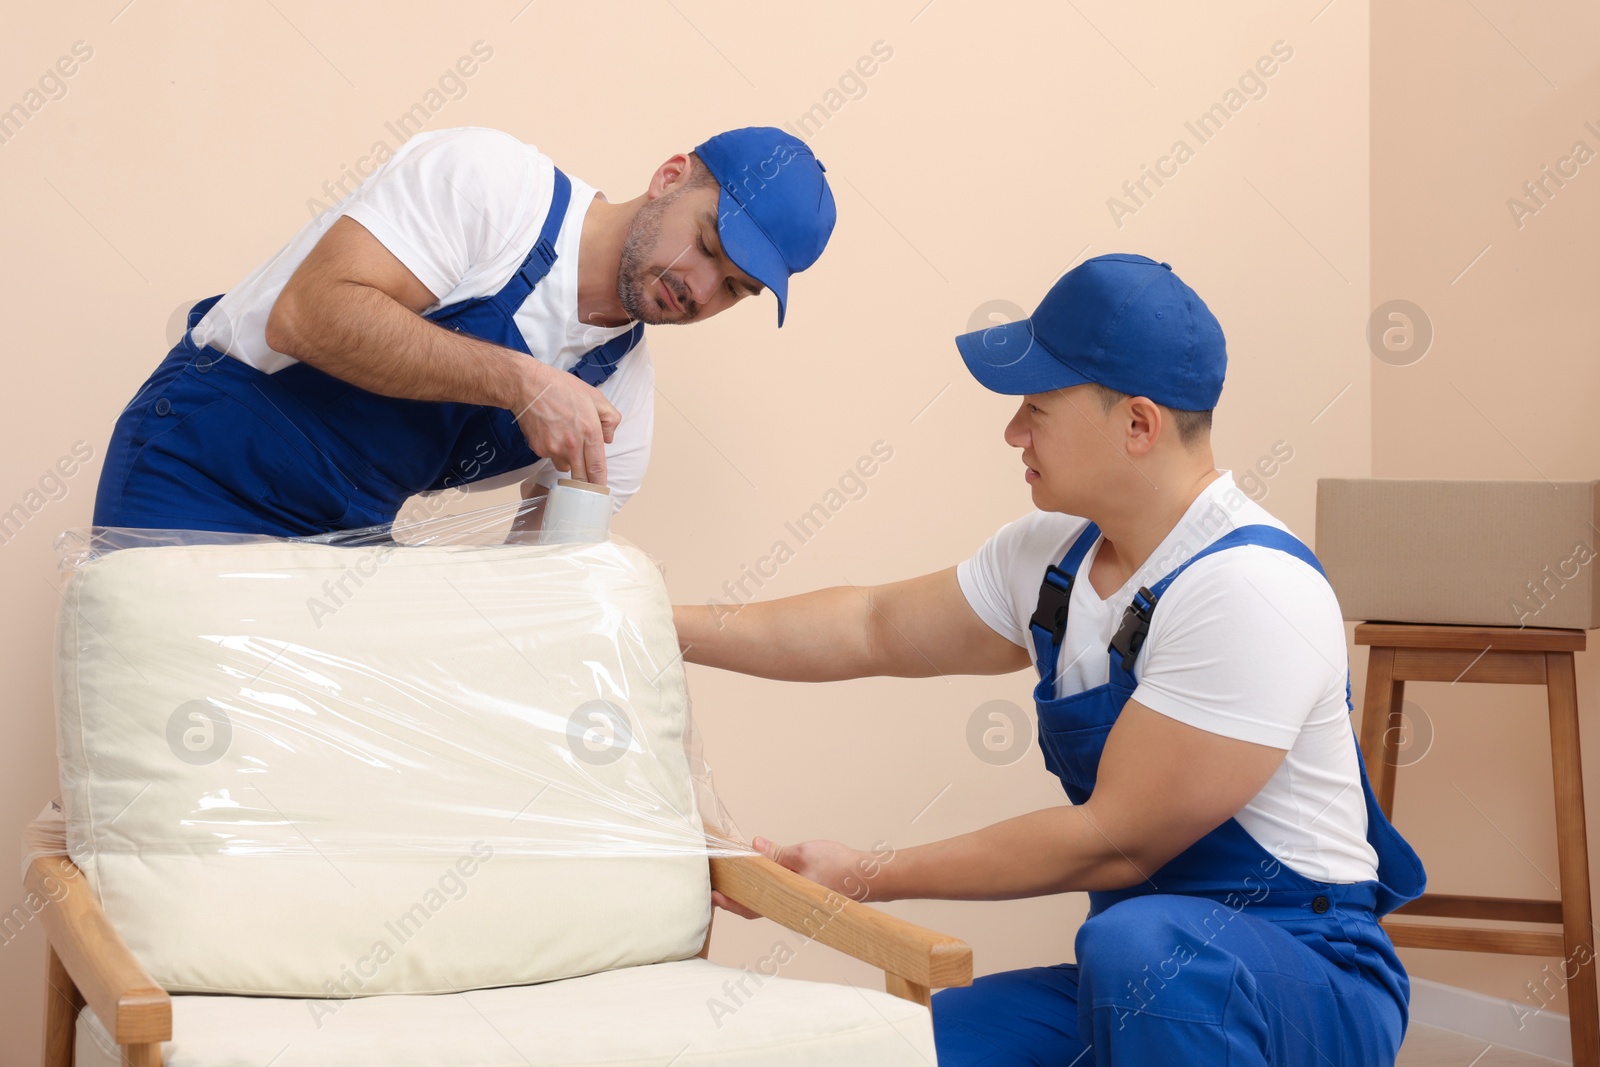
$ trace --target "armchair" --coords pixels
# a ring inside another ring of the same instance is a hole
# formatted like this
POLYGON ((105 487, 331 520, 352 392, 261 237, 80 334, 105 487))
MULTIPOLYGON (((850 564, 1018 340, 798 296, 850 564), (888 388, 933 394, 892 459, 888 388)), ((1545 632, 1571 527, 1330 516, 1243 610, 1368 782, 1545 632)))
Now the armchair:
POLYGON ((347 546, 224 536, 205 544, 174 543, 79 554, 72 562, 58 625, 57 691, 66 847, 30 860, 26 887, 52 902, 40 914, 49 941, 46 1067, 379 1064, 932 1064, 930 989, 971 982, 971 952, 963 943, 843 898, 740 845, 698 757, 665 589, 651 560, 626 544, 347 546), (711 888, 792 930, 885 970, 885 992, 784 978, 778 966, 736 970, 708 961, 711 888))

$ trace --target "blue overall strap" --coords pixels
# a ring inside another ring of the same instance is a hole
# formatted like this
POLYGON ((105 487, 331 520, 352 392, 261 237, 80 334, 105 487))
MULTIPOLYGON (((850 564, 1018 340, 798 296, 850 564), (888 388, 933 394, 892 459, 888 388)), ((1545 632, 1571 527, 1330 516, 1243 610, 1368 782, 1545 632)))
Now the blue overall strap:
MULTIPOLYGON (((549 273, 558 257, 555 246, 570 202, 571 180, 558 168, 554 168, 554 187, 551 203, 537 240, 520 267, 492 299, 501 305, 509 321, 513 320, 516 312, 535 288, 549 273)), ((586 352, 571 370, 572 374, 591 386, 598 387, 614 373, 623 357, 635 347, 643 336, 643 323, 638 323, 627 333, 621 334, 586 352)))
POLYGON ((514 314, 536 286, 548 274, 557 258, 556 242, 570 202, 571 180, 558 168, 554 168, 554 187, 551 203, 538 238, 518 269, 493 299, 504 305, 508 313, 514 314))
POLYGON ((644 324, 640 321, 629 332, 619 335, 585 353, 570 372, 587 384, 597 387, 609 378, 622 358, 632 350, 643 336, 644 324))
POLYGON ((1319 561, 1305 544, 1286 531, 1266 524, 1252 524, 1237 528, 1203 548, 1158 581, 1153 588, 1140 588, 1126 609, 1121 623, 1110 644, 1113 667, 1117 667, 1120 653, 1120 671, 1131 672, 1133 662, 1148 632, 1150 618, 1156 604, 1174 580, 1197 561, 1217 552, 1243 545, 1253 544, 1285 552, 1300 559, 1325 576, 1319 561))
POLYGON ((1242 545, 1251 544, 1282 551, 1299 558, 1325 577, 1322 566, 1308 547, 1292 534, 1279 528, 1264 524, 1253 524, 1237 528, 1203 548, 1160 580, 1151 591, 1157 599, 1176 578, 1195 562, 1216 552, 1242 545))
POLYGON ((1076 574, 1088 550, 1099 536, 1100 531, 1095 523, 1090 521, 1072 544, 1059 565, 1049 565, 1041 586, 1039 599, 1029 627, 1035 650, 1036 667, 1047 690, 1054 686, 1059 647, 1066 629, 1071 593, 1076 574))

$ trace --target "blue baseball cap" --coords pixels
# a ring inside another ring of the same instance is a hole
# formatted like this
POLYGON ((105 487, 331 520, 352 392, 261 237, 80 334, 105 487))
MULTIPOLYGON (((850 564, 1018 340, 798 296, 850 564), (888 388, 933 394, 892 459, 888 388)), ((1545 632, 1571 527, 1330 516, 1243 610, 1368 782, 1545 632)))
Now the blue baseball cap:
POLYGON ((771 290, 778 300, 778 326, 784 323, 789 275, 807 269, 819 258, 836 223, 835 202, 821 163, 803 141, 774 127, 747 127, 718 134, 693 149, 721 186, 718 210, 718 231, 724 251, 739 268, 771 290))
POLYGON ((971 374, 990 391, 1013 395, 1037 394, 1091 382, 1177 410, 1213 410, 1222 392, 1227 360, 1222 328, 1201 298, 1176 275, 1169 264, 1133 254, 1105 254, 1088 260, 1058 279, 1030 317, 957 336, 956 345, 971 374))

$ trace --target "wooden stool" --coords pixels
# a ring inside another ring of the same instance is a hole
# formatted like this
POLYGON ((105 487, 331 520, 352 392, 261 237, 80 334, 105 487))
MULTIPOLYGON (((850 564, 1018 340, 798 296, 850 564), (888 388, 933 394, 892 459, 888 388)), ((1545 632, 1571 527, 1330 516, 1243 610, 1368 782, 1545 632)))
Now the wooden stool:
POLYGON ((1355 628, 1355 644, 1371 646, 1360 742, 1374 793, 1382 810, 1392 817, 1396 761, 1391 739, 1400 729, 1405 681, 1535 684, 1547 686, 1561 893, 1558 901, 1428 893, 1393 913, 1484 920, 1501 920, 1561 924, 1562 934, 1473 927, 1382 922, 1396 946, 1561 957, 1569 1000, 1574 1067, 1600 1067, 1600 999, 1597 986, 1579 736, 1574 654, 1587 646, 1584 630, 1362 623, 1355 628))

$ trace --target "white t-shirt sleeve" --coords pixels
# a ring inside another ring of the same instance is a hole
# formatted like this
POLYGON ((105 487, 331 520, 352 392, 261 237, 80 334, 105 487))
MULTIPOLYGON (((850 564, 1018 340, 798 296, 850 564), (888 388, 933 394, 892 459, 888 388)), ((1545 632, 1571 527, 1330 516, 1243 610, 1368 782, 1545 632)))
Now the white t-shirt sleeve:
POLYGON ((1011 642, 1026 647, 1025 636, 1018 627, 1007 586, 1006 562, 1020 533, 1019 528, 1023 521, 1019 519, 1007 524, 985 541, 971 557, 958 563, 956 572, 959 587, 975 613, 992 629, 1011 642))
POLYGON ((1150 630, 1135 670, 1138 683, 1132 698, 1160 713, 1212 733, 1286 750, 1292 747, 1310 712, 1337 687, 1341 704, 1348 662, 1341 614, 1331 589, 1308 565, 1280 551, 1258 546, 1243 546, 1215 554, 1191 566, 1170 585, 1153 614, 1150 630))
POLYGON ((357 190, 344 207, 344 214, 363 225, 441 301, 456 288, 481 276, 509 277, 507 263, 527 253, 512 238, 526 227, 528 211, 547 207, 552 189, 535 187, 551 183, 535 164, 537 156, 511 134, 484 128, 444 130, 401 151, 357 190))
POLYGON ((1064 544, 1070 544, 1087 524, 1087 520, 1034 511, 1003 526, 970 557, 957 565, 958 584, 975 613, 992 629, 1011 642, 1027 649, 1032 646, 1027 626, 1034 610, 1039 584, 1048 565, 1059 563, 1064 544))
MULTIPOLYGON (((617 369, 599 388, 602 393, 623 416, 606 450, 608 483, 615 513, 640 489, 650 458, 654 419, 654 370, 647 339, 642 337, 637 346, 622 360, 617 369)), ((549 459, 542 459, 529 470, 531 480, 552 488, 562 476, 549 459)))

